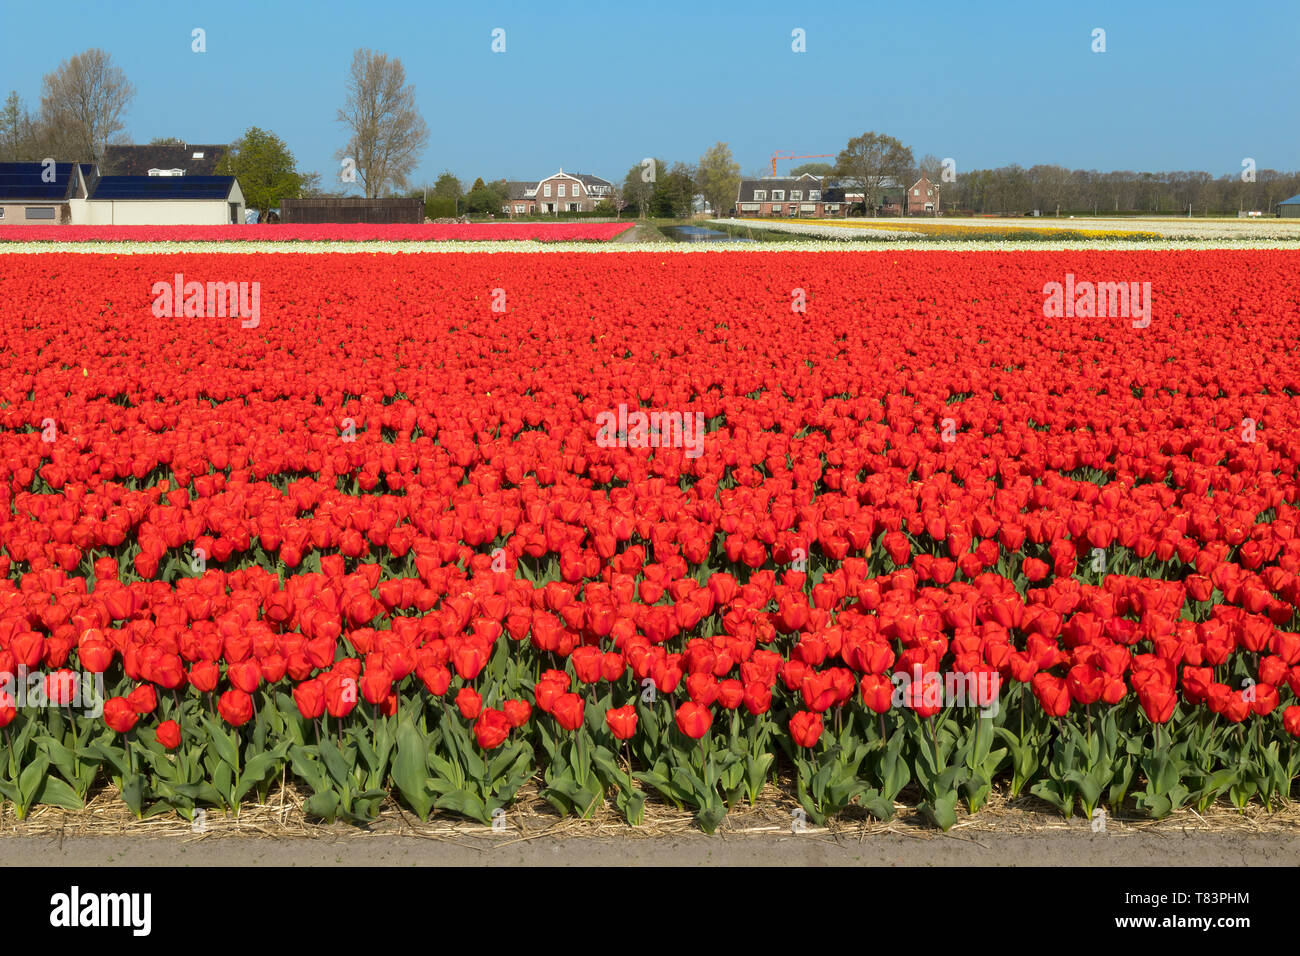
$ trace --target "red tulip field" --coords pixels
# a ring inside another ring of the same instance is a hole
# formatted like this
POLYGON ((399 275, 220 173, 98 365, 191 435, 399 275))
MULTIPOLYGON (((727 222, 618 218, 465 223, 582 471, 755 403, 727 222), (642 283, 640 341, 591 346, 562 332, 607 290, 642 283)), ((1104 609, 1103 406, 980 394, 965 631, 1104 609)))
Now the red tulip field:
POLYGON ((649 801, 689 810, 706 832, 776 785, 813 821, 913 809, 944 830, 998 793, 1037 798, 1063 816, 1164 817, 1181 808, 1277 806, 1300 771, 1300 488, 1300 250, 1096 251, 778 251, 585 253, 4 255, 0 260, 0 795, 23 819, 39 804, 78 809, 107 788, 137 816, 233 812, 290 779, 309 819, 369 823, 394 799, 411 815, 494 821, 528 783, 562 816, 612 809, 639 824, 649 801))
POLYGON ((360 224, 273 224, 196 226, 192 225, 7 225, 0 233, 0 242, 211 242, 302 241, 307 242, 404 241, 481 241, 504 240, 575 241, 606 241, 633 227, 631 222, 574 222, 502 221, 490 223, 360 224))

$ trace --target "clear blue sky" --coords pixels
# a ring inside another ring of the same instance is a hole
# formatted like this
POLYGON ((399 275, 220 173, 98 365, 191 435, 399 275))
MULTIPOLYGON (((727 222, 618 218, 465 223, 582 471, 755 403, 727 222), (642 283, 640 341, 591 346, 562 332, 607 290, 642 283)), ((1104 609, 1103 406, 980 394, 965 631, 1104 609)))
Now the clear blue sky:
POLYGON ((369 47, 402 59, 432 135, 413 183, 430 183, 446 167, 464 179, 536 179, 559 168, 595 173, 617 182, 645 155, 694 162, 714 141, 727 141, 745 174, 764 170, 774 149, 834 154, 853 136, 870 129, 896 136, 921 156, 954 157, 958 171, 995 165, 1053 163, 1080 168, 1240 172, 1242 157, 1254 157, 1259 168, 1300 169, 1300 0, 1221 2, 1032 2, 822 3, 637 0, 536 3, 478 2, 452 5, 411 0, 185 0, 76 0, 60 3, 0 0, 0 96, 15 88, 35 113, 43 75, 87 47, 105 48, 138 89, 126 122, 135 143, 170 135, 192 142, 229 142, 252 124, 274 131, 289 144, 301 169, 320 171, 324 185, 338 188, 336 150, 345 140, 337 117, 354 48, 369 47), (207 53, 191 53, 192 28, 206 29, 207 53), (491 30, 506 30, 506 53, 491 53, 491 30), (1092 53, 1092 30, 1106 30, 1106 53, 1092 53), (806 53, 791 50, 795 27, 806 32, 806 53))

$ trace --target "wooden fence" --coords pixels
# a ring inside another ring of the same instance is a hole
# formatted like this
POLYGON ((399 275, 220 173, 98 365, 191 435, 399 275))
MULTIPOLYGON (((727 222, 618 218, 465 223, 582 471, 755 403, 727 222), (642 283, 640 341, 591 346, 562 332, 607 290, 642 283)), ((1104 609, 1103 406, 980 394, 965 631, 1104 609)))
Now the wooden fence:
POLYGON ((421 198, 370 199, 353 197, 343 198, 327 198, 312 198, 286 199, 280 202, 281 223, 422 223, 424 219, 424 204, 421 198))

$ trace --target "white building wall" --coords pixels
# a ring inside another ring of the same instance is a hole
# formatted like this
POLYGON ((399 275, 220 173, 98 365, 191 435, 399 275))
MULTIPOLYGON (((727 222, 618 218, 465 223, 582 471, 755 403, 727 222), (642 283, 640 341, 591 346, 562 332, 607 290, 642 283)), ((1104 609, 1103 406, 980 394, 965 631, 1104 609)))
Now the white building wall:
MULTIPOLYGON (((229 204, 224 200, 89 200, 85 201, 73 201, 73 222, 98 225, 220 225, 230 223, 229 204), (85 207, 84 219, 78 220, 77 203, 85 207)), ((243 220, 242 202, 239 211, 239 222, 243 220)))

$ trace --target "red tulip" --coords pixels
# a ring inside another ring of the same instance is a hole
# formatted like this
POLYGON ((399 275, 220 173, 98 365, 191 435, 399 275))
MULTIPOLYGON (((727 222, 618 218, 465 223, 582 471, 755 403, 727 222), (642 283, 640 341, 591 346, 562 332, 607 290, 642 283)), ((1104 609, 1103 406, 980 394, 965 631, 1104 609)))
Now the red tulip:
POLYGON ((1052 675, 1046 672, 1041 672, 1033 676, 1031 684, 1033 692, 1045 712, 1050 716, 1058 717, 1063 716, 1068 712, 1071 701, 1069 692, 1064 679, 1052 675))
POLYGON ((496 749, 508 738, 511 727, 511 721, 504 712, 490 708, 485 708, 474 725, 474 732, 477 743, 484 750, 496 749))
POLYGON ((179 725, 173 720, 168 720, 159 724, 155 731, 156 740, 166 749, 173 750, 180 745, 182 737, 179 725))
POLYGON ((820 714, 804 711, 800 711, 793 715, 789 722, 789 730, 792 738, 797 745, 804 748, 810 748, 815 746, 821 738, 824 728, 820 714))
POLYGON ((526 701, 515 699, 508 699, 503 703, 502 708, 512 727, 520 727, 527 723, 531 716, 532 708, 526 701))
POLYGON ((551 712, 559 725, 566 730, 573 731, 579 729, 583 724, 585 703, 577 693, 567 692, 562 694, 554 701, 551 712))
POLYGON ((384 702, 392 691, 393 679, 391 672, 383 667, 368 666, 359 683, 359 688, 362 695, 367 702, 376 705, 384 702))
POLYGON ((126 697, 126 701, 137 714, 146 714, 151 713, 157 708, 157 698, 156 693, 152 685, 145 684, 138 687, 126 697))
POLYGON ((254 705, 251 696, 244 692, 237 689, 225 691, 218 700, 217 709, 219 714, 226 722, 235 727, 240 727, 252 720, 254 716, 254 705))
POLYGON ((770 683, 756 680, 744 684, 744 704, 749 713, 757 716, 767 712, 770 708, 772 695, 770 683))
POLYGON ((636 731, 638 718, 634 706, 630 704, 622 707, 609 709, 606 713, 606 722, 613 736, 620 740, 627 740, 634 736, 636 731))
POLYGON ((103 718, 107 726, 116 733, 124 734, 132 730, 139 720, 139 716, 125 697, 113 697, 104 702, 103 718))
POLYGON ((257 661, 250 659, 229 665, 227 676, 232 686, 248 694, 254 693, 259 686, 262 679, 261 667, 257 661))
POLYGON ((1300 706, 1293 705, 1286 708, 1283 714, 1283 727, 1288 734, 1294 737, 1300 737, 1300 706))
POLYGON ((675 714, 676 725, 681 733, 692 739, 701 739, 708 731, 711 726, 713 717, 711 710, 707 707, 692 701, 687 701, 678 707, 675 714))
POLYGON ((1022 564, 1022 570, 1026 578, 1029 582, 1034 583, 1041 581, 1048 575, 1051 569, 1046 563, 1036 558, 1025 558, 1022 564))
POLYGON ((482 706, 481 696, 473 689, 468 687, 462 687, 455 699, 455 703, 462 716, 467 720, 473 720, 477 718, 482 706))
POLYGON ((1172 689, 1160 683, 1153 682, 1147 684, 1138 691, 1139 704, 1150 721, 1157 724, 1165 723, 1170 719, 1177 703, 1177 698, 1172 689))
POLYGON ((321 716, 325 710, 325 690, 321 682, 317 678, 299 683, 293 688, 292 696, 302 717, 309 720, 313 720, 321 716))

